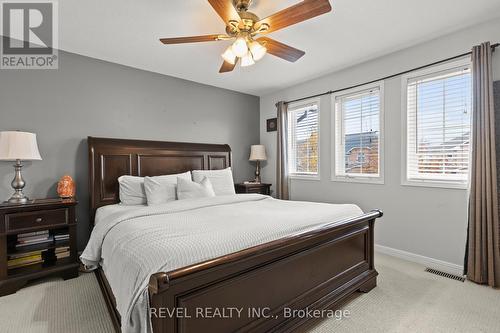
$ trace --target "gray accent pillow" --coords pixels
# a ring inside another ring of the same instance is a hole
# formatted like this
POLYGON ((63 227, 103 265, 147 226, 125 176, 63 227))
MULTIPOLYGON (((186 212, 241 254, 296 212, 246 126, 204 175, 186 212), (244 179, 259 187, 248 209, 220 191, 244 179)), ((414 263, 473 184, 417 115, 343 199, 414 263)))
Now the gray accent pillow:
POLYGON ((177 178, 177 196, 179 200, 195 198, 212 197, 216 196, 214 190, 210 181, 206 176, 199 183, 188 180, 181 178, 177 178))

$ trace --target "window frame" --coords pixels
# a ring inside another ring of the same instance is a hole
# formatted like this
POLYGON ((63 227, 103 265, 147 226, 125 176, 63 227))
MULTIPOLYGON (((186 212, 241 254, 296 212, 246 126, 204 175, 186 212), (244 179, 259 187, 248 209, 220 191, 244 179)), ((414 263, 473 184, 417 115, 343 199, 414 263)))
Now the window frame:
MULTIPOLYGON (((290 118, 290 113, 309 106, 312 105, 316 105, 318 112, 317 122, 318 134, 318 145, 317 149, 318 153, 318 170, 316 174, 294 173, 290 172, 290 165, 286 166, 288 167, 289 178, 292 180, 320 180, 321 159, 320 155, 321 155, 320 149, 321 143, 320 118, 321 120, 321 104, 319 98, 311 98, 309 99, 289 104, 287 110, 287 128, 288 126, 288 122, 290 118)), ((288 141, 288 137, 289 133, 287 133, 287 149, 290 153, 290 144, 288 141)), ((287 131, 291 130, 288 127, 287 131)), ((289 164, 289 159, 286 163, 289 164)))
MULTIPOLYGON (((465 57, 465 58, 448 62, 448 63, 437 65, 402 75, 401 80, 401 144, 401 185, 406 186, 428 187, 439 188, 458 189, 467 190, 470 182, 470 164, 471 152, 469 148, 469 175, 466 182, 462 182, 455 180, 446 181, 435 179, 409 179, 408 174, 408 99, 408 82, 413 79, 426 76, 437 76, 439 73, 465 67, 470 67, 472 76, 472 64, 470 58, 465 57)), ((472 114, 471 117, 471 133, 473 129, 472 126, 472 114)), ((472 132, 470 136, 472 139, 472 132)))
POLYGON ((332 134, 331 139, 331 181, 336 182, 350 182, 354 183, 381 184, 385 184, 385 147, 384 149, 385 142, 384 138, 385 134, 385 83, 383 80, 333 94, 331 97, 331 130, 332 134), (340 112, 337 108, 337 99, 351 95, 360 94, 373 89, 379 89, 379 171, 378 176, 359 175, 351 174, 341 174, 337 173, 337 150, 340 146, 336 143, 342 134, 343 133, 337 133, 337 121, 342 120, 340 112))

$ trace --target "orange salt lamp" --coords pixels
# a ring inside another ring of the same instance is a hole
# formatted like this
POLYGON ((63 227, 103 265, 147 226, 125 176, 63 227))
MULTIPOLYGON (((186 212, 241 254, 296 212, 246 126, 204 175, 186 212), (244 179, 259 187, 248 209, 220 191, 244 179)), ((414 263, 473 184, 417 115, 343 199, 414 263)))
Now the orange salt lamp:
POLYGON ((76 190, 76 186, 74 181, 71 176, 67 175, 65 175, 60 179, 58 183, 57 190, 58 195, 62 198, 72 198, 75 196, 76 190))

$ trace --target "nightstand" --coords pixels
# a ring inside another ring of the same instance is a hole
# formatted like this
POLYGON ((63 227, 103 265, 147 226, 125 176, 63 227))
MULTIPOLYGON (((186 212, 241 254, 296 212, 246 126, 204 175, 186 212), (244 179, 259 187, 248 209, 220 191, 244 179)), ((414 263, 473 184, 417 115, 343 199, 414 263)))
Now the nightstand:
POLYGON ((76 225, 75 208, 78 201, 71 199, 39 199, 22 205, 0 204, 0 296, 14 293, 25 285, 28 281, 48 276, 56 275, 68 279, 78 276, 79 263, 77 257, 76 225))
POLYGON ((235 187, 236 193, 257 193, 266 195, 270 195, 270 190, 271 184, 261 183, 238 183, 240 184, 235 184, 235 187))

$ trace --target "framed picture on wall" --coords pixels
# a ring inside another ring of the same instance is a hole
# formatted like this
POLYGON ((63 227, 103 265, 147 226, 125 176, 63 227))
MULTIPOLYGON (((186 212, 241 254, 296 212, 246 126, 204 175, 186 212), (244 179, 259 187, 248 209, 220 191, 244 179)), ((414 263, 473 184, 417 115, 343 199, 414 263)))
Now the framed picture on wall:
POLYGON ((267 119, 267 132, 270 132, 277 131, 277 118, 270 118, 272 119, 267 119))

